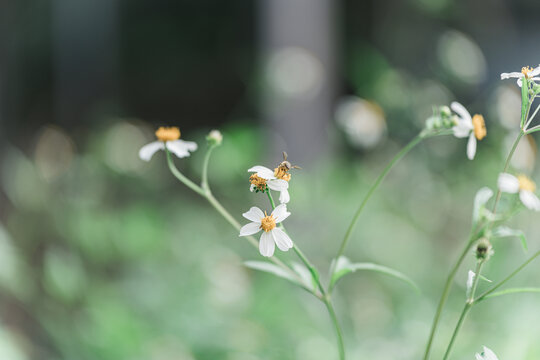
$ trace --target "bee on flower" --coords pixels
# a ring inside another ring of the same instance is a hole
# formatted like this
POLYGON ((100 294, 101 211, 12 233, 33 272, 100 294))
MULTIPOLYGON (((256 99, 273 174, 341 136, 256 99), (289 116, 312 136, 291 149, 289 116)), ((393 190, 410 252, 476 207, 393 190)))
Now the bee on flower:
POLYGON ((501 80, 512 78, 518 78, 517 83, 520 88, 522 85, 522 78, 526 78, 531 81, 536 81, 540 80, 540 77, 536 77, 540 74, 540 64, 539 66, 535 68, 527 67, 523 67, 521 71, 522 72, 501 73, 501 80))
POLYGON ((253 172, 249 179, 250 183, 250 191, 254 192, 266 192, 268 189, 281 192, 279 199, 280 203, 288 203, 290 200, 290 195, 288 191, 288 183, 291 178, 290 170, 294 168, 299 169, 300 167, 291 164, 287 159, 287 153, 283 151, 283 156, 284 160, 272 171, 271 169, 258 165, 248 169, 248 172, 253 172))
POLYGON ((461 104, 457 102, 452 102, 451 108, 457 115, 457 124, 452 129, 455 137, 460 138, 468 137, 467 148, 467 157, 471 160, 473 160, 475 156, 477 147, 477 140, 482 140, 487 134, 484 117, 482 115, 476 114, 472 117, 466 108, 461 104))
POLYGON ((517 177, 508 173, 501 173, 498 178, 498 187, 500 191, 513 194, 518 193, 521 201, 529 210, 540 211, 540 200, 535 193, 536 189, 536 184, 528 177, 522 174, 517 176, 517 177))
POLYGON ((247 236, 255 234, 262 230, 263 230, 259 243, 259 250, 262 256, 270 257, 274 254, 275 244, 281 251, 287 251, 293 247, 293 243, 289 236, 281 229, 275 226, 292 214, 287 211, 286 204, 281 204, 275 208, 270 215, 263 211, 257 207, 251 207, 249 211, 243 214, 243 217, 253 222, 244 225, 240 230, 240 236, 247 236))
POLYGON ((165 150, 165 148, 180 158, 189 157, 190 153, 197 150, 197 145, 195 142, 180 140, 181 133, 178 127, 160 127, 155 133, 158 140, 150 143, 142 147, 139 152, 139 157, 145 161, 149 161, 156 152, 160 150, 165 150))

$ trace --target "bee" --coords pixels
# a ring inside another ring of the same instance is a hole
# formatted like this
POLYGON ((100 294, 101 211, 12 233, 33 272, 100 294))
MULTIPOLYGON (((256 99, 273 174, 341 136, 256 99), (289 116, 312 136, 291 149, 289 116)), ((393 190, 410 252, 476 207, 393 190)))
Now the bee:
POLYGON ((300 169, 302 168, 296 165, 293 165, 287 160, 288 156, 286 152, 283 152, 283 160, 278 166, 278 167, 274 169, 274 174, 276 178, 281 179, 288 181, 289 181, 291 176, 288 172, 292 169, 300 169))

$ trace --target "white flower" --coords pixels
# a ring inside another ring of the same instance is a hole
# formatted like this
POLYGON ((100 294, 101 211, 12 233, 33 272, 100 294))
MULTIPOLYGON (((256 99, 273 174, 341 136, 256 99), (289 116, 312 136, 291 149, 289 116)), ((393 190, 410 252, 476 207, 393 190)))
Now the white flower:
POLYGON ((516 176, 506 173, 501 173, 498 178, 498 188, 503 192, 510 193, 514 194, 519 192, 519 197, 522 202, 528 209, 536 211, 540 211, 540 200, 535 193, 536 187, 535 183, 531 179, 524 175, 520 175, 516 176))
POLYGON ((457 124, 452 128, 454 135, 459 138, 463 138, 468 137, 467 150, 467 156, 470 160, 474 159, 477 146, 477 140, 481 140, 487 135, 484 119, 482 115, 476 114, 472 117, 464 106, 457 102, 452 102, 451 107, 453 111, 457 114, 457 124))
POLYGON ((476 352, 475 358, 476 356, 476 360, 498 360, 498 358, 493 351, 488 348, 484 346, 483 348, 483 352, 481 354, 477 353, 476 352))
POLYGON ((289 236, 281 229, 276 227, 276 225, 286 219, 291 213, 287 211, 286 204, 281 204, 275 208, 269 216, 257 207, 251 207, 249 211, 243 214, 243 217, 253 222, 244 225, 240 230, 240 236, 247 236, 255 234, 262 230, 263 230, 259 243, 259 250, 262 256, 270 257, 274 254, 275 244, 281 251, 287 251, 293 247, 293 243, 289 236))
POLYGON ((269 189, 280 192, 279 200, 281 204, 290 202, 290 196, 288 190, 288 181, 283 179, 279 179, 275 176, 275 172, 270 169, 263 166, 258 165, 248 169, 248 172, 254 172, 255 174, 251 175, 250 180, 250 191, 265 191, 267 185, 269 189))
POLYGON ((218 130, 213 130, 211 131, 210 131, 206 138, 209 144, 212 145, 221 145, 222 141, 223 141, 223 137, 222 133, 218 130))
POLYGON ((533 69, 529 67, 523 67, 521 71, 521 72, 502 73, 501 76, 501 80, 512 78, 518 78, 517 83, 520 88, 522 85, 522 79, 526 76, 529 80, 536 81, 540 80, 540 78, 535 76, 540 75, 540 64, 539 66, 533 69))
POLYGON ((197 144, 194 142, 180 140, 180 130, 176 127, 160 127, 155 133, 155 134, 159 141, 152 142, 142 147, 139 152, 139 157, 145 161, 149 161, 156 152, 160 150, 164 150, 166 145, 168 150, 180 158, 187 157, 191 154, 189 153, 197 150, 197 144))

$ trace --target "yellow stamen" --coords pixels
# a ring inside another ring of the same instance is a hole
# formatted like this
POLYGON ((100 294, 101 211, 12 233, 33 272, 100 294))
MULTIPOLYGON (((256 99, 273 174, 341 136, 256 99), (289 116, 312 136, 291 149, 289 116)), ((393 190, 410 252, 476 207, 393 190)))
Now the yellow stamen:
POLYGON ((519 189, 522 190, 533 192, 535 192, 536 188, 536 184, 528 177, 522 174, 517 176, 519 183, 519 189))
POLYGON ((527 78, 529 77, 528 75, 533 69, 531 67, 527 66, 528 67, 522 67, 522 70, 521 71, 523 75, 527 78))
POLYGON ((473 116, 472 120, 474 131, 475 136, 478 140, 482 140, 487 134, 487 132, 484 119, 482 115, 477 114, 473 116))
POLYGON ((266 189, 267 183, 266 185, 266 180, 258 176, 256 175, 258 174, 252 174, 249 179, 250 183, 255 186, 258 190, 263 191, 267 190, 266 189))
POLYGON ((287 181, 288 181, 291 179, 291 175, 292 174, 288 173, 288 170, 282 166, 280 166, 274 169, 274 175, 277 179, 281 179, 287 181))
POLYGON ((155 133, 155 134, 158 139, 159 140, 164 142, 177 140, 179 139, 181 134, 179 128, 177 127, 160 127, 155 133))
POLYGON ((276 223, 274 217, 273 219, 273 215, 267 215, 265 210, 265 216, 262 220, 261 218, 261 224, 260 228, 264 230, 265 232, 269 232, 270 231, 276 227, 276 223))

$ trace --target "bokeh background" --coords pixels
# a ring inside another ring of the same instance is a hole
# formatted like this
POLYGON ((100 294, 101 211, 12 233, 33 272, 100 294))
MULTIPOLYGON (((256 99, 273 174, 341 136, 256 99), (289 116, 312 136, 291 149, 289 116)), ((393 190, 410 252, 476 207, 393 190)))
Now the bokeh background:
MULTIPOLYGON (((457 100, 487 119, 488 137, 480 143, 477 158, 471 162, 465 156, 466 141, 450 137, 425 140, 393 170, 360 219, 346 255, 354 261, 370 261, 393 267, 414 278, 421 290, 420 294, 398 281, 377 274, 359 273, 342 280, 334 296, 350 359, 419 359, 446 273, 469 232, 473 195, 483 185, 494 187, 508 145, 519 126, 520 96, 514 81, 501 82, 498 74, 540 63, 538 2, 533 0, 365 0, 155 1, 133 0, 5 0, 0 3, 0 360, 122 359, 326 360, 337 358, 331 326, 323 305, 283 280, 245 268, 241 262, 261 257, 201 199, 176 181, 167 170, 163 152, 146 164, 137 157, 138 148, 153 139, 153 131, 160 125, 179 125, 184 139, 198 141, 201 150, 176 164, 190 177, 199 179, 206 131, 221 128, 225 140, 211 161, 210 178, 215 194, 237 217, 254 204, 266 205, 259 195, 248 192, 246 168, 256 164, 276 166, 284 149, 302 169, 292 175, 289 229, 294 239, 325 275, 356 206, 385 163, 421 129, 433 106, 457 100)), ((539 359, 539 297, 531 294, 506 296, 477 306, 467 320, 454 352, 455 358, 470 359, 486 344, 503 359, 539 359)), ((458 275, 432 356, 440 359, 464 300, 466 273, 475 264, 471 254, 458 275)), ((492 280, 500 279, 527 257, 516 240, 495 241, 495 254, 484 272, 492 280)), ((512 168, 535 177, 537 145, 531 136, 520 144, 512 168)), ((526 231, 531 253, 539 247, 537 214, 523 212, 513 225, 526 231)), ((537 285, 539 264, 533 263, 512 285, 537 285)))

